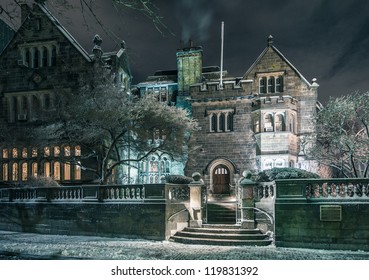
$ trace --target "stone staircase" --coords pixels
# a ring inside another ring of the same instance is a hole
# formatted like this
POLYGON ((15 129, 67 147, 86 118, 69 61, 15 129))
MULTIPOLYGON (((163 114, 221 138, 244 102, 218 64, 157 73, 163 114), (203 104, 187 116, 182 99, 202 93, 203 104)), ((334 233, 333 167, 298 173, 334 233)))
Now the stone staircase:
POLYGON ((236 222, 236 204, 234 203, 209 203, 207 206, 207 223, 212 224, 235 224, 236 222))
POLYGON ((242 229, 239 225, 219 224, 207 224, 200 228, 191 228, 187 227, 170 238, 170 242, 171 241, 188 244, 216 245, 227 246, 269 246, 272 242, 268 235, 264 234, 258 229, 242 229))

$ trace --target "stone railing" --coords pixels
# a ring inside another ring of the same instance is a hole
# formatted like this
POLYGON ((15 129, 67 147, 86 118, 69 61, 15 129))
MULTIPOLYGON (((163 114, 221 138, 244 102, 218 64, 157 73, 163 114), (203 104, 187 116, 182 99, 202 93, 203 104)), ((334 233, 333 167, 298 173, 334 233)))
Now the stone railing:
POLYGON ((339 179, 307 179, 285 180, 276 180, 276 184, 277 198, 282 199, 304 199, 313 200, 322 199, 335 200, 333 199, 365 200, 369 200, 369 179, 347 178, 343 178, 339 179))
POLYGON ((184 202, 189 201, 190 197, 190 193, 189 188, 187 184, 179 185, 181 184, 167 184, 166 190, 167 200, 173 203, 176 202, 184 202))
POLYGON ((95 185, 68 186, 54 187, 26 188, 0 188, 0 201, 9 202, 56 201, 127 201, 139 201, 143 202, 147 200, 165 200, 164 191, 164 184, 152 185, 108 185, 107 186, 95 185))
POLYGON ((275 195, 275 182, 262 182, 256 184, 256 190, 255 199, 259 201, 259 200, 264 199, 274 199, 275 195))

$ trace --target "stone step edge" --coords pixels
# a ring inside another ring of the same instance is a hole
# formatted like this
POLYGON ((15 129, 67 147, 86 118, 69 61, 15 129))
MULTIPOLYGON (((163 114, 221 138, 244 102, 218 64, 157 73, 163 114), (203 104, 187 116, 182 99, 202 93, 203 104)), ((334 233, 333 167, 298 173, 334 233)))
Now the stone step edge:
MULTIPOLYGON (((223 239, 203 239, 187 237, 173 236, 168 240, 175 242, 191 244, 192 241, 195 244, 202 244, 207 243, 213 245, 222 245, 227 244, 242 245, 247 245, 252 246, 250 245, 259 246, 267 246, 272 244, 272 240, 243 240, 223 239)), ((228 245, 231 246, 233 245, 228 245)))
POLYGON ((182 232, 178 232, 173 236, 180 237, 186 237, 204 239, 219 239, 223 240, 227 239, 238 240, 267 240, 268 236, 264 234, 226 234, 210 233, 196 232, 192 232, 180 231, 182 232))

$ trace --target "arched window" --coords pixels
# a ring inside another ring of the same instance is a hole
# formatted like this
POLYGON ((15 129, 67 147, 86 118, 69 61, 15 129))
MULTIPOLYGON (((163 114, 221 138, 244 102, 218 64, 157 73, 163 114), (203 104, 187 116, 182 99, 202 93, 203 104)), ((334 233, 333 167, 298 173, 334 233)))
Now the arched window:
POLYGON ((77 156, 81 156, 81 147, 79 146, 75 146, 74 149, 74 155, 77 156))
POLYGON ((7 148, 4 148, 2 151, 2 158, 5 159, 9 157, 9 152, 7 148))
POLYGON ((19 172, 18 167, 18 163, 13 163, 12 166, 12 181, 18 181, 18 176, 19 172))
POLYGON ((50 168, 51 170, 50 166, 51 168, 50 162, 44 162, 44 176, 46 177, 50 177, 51 172, 50 168))
POLYGON ((17 148, 13 148, 12 151, 12 158, 18 158, 18 149, 17 148))
POLYGON ((2 173, 3 177, 3 181, 8 181, 9 179, 9 175, 8 171, 9 173, 8 169, 9 167, 8 163, 4 163, 6 164, 3 164, 2 169, 3 175, 2 173))
POLYGON ((46 157, 50 156, 50 147, 44 147, 44 156, 46 157))
POLYGON ((51 61, 50 66, 55 66, 56 64, 56 47, 54 46, 52 46, 51 53, 51 61))
POLYGON ((28 166, 27 162, 23 162, 21 166, 22 176, 21 175, 22 181, 27 181, 28 179, 28 166))
POLYGON ((60 162, 54 162, 53 167, 54 171, 53 169, 53 176, 55 180, 60 181, 61 176, 59 175, 61 174, 60 169, 60 162))
POLYGON ((67 181, 70 181, 71 179, 71 165, 68 163, 64 163, 64 170, 63 175, 64 173, 63 180, 67 181))
POLYGON ((274 93, 275 91, 275 78, 273 77, 269 77, 268 82, 268 93, 274 93))
POLYGON ((219 116, 219 130, 217 131, 221 132, 225 130, 225 117, 224 113, 220 113, 219 116))
POLYGON ((226 131, 233 131, 233 114, 228 112, 226 115, 226 131))
POLYGON ((53 148, 54 152, 54 157, 59 157, 60 155, 60 147, 58 146, 56 146, 53 148))
POLYGON ((286 129, 285 130, 285 125, 284 116, 281 114, 277 114, 275 120, 275 130, 278 131, 285 131, 286 129))
POLYGON ((48 52, 46 47, 42 47, 41 52, 41 58, 42 56, 41 63, 41 67, 47 67, 48 65, 48 52))
POLYGON ((212 114, 210 118, 211 120, 210 124, 211 130, 212 132, 216 132, 217 130, 217 116, 216 114, 212 114))
POLYGON ((28 150, 26 147, 22 149, 22 156, 23 158, 27 158, 28 156, 28 150))
POLYGON ((261 94, 265 94, 267 91, 267 87, 266 83, 267 83, 266 77, 262 77, 259 81, 259 93, 261 94))
POLYGON ((68 157, 72 155, 71 154, 70 146, 64 146, 64 156, 68 157))
POLYGON ((272 114, 266 114, 264 118, 264 131, 267 132, 272 132, 274 131, 273 118, 272 114))
POLYGON ((78 163, 74 165, 74 179, 77 180, 81 180, 81 166, 79 161, 78 163))
POLYGON ((25 49, 25 59, 26 65, 30 67, 31 66, 30 55, 30 51, 27 47, 27 49, 25 49))
POLYGON ((39 66, 39 52, 37 48, 35 48, 37 47, 33 48, 33 68, 38 68, 39 66))
POLYGON ((33 162, 31 166, 32 170, 30 171, 32 171, 31 175, 35 177, 37 177, 38 173, 38 166, 37 162, 33 162))

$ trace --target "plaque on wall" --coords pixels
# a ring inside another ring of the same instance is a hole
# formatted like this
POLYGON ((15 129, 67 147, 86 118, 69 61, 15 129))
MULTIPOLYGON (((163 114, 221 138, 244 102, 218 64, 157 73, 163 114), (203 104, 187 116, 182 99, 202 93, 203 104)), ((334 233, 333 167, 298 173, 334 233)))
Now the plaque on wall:
POLYGON ((320 221, 342 221, 342 207, 339 205, 321 205, 320 208, 320 221))

